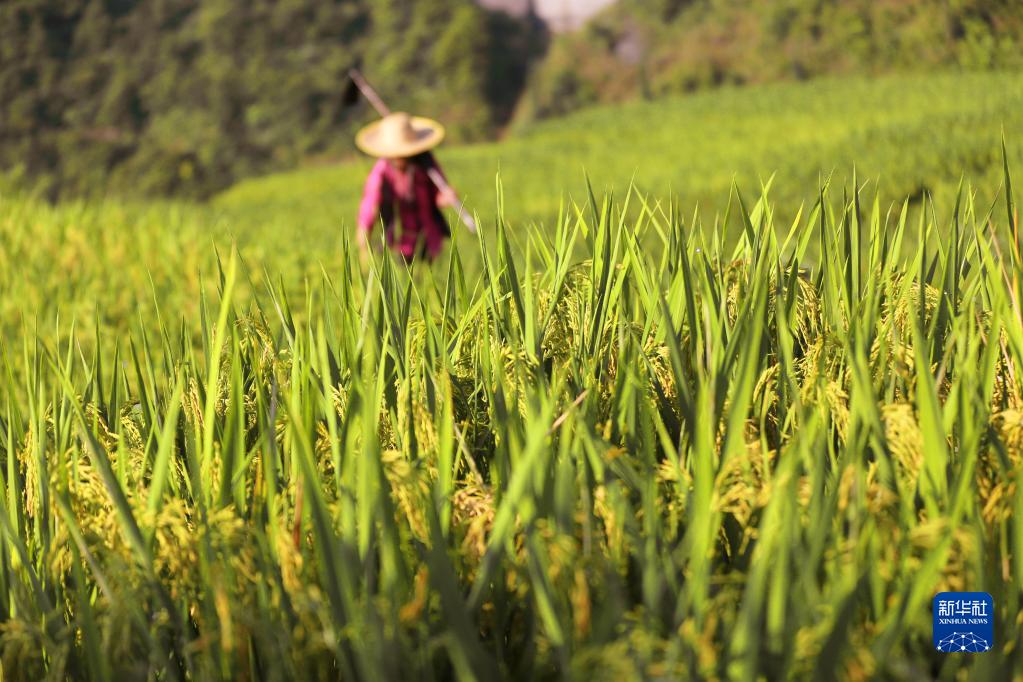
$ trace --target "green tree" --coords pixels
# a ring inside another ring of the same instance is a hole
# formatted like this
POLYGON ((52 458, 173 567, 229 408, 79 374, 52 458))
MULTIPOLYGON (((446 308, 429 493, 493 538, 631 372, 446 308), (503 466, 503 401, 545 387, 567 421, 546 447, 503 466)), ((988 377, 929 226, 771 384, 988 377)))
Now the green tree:
MULTIPOLYGON (((352 111, 343 100, 348 69, 359 60, 391 105, 442 117, 454 139, 478 139, 490 133, 510 112, 508 87, 522 87, 524 76, 494 85, 508 69, 492 67, 498 41, 488 14, 465 0, 256 0, 10 0, 0 6, 0 172, 15 169, 41 183, 52 195, 109 190, 132 193, 206 195, 243 176, 293 166, 307 158, 352 154, 352 132, 372 115, 366 107, 352 111)), ((527 33, 526 22, 502 23, 504 44, 534 46, 513 36, 527 33)))

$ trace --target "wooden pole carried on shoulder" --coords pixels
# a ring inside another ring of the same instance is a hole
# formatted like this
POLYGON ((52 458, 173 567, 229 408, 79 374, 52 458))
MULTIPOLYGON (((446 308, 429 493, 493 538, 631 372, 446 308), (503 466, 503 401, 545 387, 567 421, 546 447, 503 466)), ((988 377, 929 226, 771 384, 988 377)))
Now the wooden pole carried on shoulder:
MULTIPOLYGON (((392 112, 358 70, 353 68, 349 70, 349 76, 362 94, 371 104, 381 117, 388 116, 392 112)), ((463 224, 472 232, 476 232, 477 228, 475 221, 466 209, 460 199, 455 196, 455 202, 453 207, 463 224)), ((430 179, 440 191, 451 191, 450 187, 436 167, 426 169, 430 179)))

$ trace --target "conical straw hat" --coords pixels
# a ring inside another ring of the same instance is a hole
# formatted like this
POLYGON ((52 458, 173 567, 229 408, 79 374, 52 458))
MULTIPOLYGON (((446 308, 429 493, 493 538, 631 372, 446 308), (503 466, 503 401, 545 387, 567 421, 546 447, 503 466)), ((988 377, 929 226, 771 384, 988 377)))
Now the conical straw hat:
POLYGON ((444 137, 444 127, 436 121, 422 117, 415 117, 403 112, 394 112, 360 130, 356 136, 356 144, 359 149, 373 157, 388 158, 409 157, 426 151, 438 145, 444 137))

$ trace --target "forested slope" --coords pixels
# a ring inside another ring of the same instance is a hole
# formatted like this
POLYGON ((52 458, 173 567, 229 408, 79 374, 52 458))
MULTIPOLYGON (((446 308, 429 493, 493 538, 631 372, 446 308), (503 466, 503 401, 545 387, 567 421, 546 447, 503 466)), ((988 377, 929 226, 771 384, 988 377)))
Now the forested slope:
POLYGON ((351 151, 351 131, 371 115, 366 107, 351 109, 344 101, 346 71, 357 62, 391 99, 393 104, 443 118, 453 139, 472 140, 488 136, 506 117, 524 80, 528 53, 542 44, 542 32, 533 24, 490 13, 465 0, 282 0, 253 0, 242 3, 225 0, 5 0, 0 9, 0 171, 19 169, 22 176, 43 184, 51 197, 111 188, 121 193, 205 195, 243 176, 289 167, 316 157, 333 158, 351 151))
POLYGON ((920 72, 961 68, 968 70, 1018 68, 1023 62, 1019 48, 1023 33, 1023 4, 1015 0, 622 0, 607 12, 591 21, 584 30, 557 38, 523 101, 520 120, 558 115, 590 104, 693 91, 709 87, 805 79, 826 75, 920 72))

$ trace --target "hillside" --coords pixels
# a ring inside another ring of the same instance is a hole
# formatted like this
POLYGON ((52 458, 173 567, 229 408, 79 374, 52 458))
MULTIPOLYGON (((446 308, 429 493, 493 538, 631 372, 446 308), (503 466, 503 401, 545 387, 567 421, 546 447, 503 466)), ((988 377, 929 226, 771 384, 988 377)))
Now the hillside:
MULTIPOLYGON (((467 203, 490 222, 496 205, 495 182, 498 174, 506 197, 507 218, 514 226, 533 221, 553 222, 564 199, 586 202, 586 174, 597 191, 612 189, 621 200, 632 181, 641 191, 664 197, 673 192, 685 208, 701 205, 706 220, 725 208, 733 179, 747 195, 758 193, 760 181, 775 175, 772 193, 785 213, 791 215, 802 201, 813 202, 820 178, 833 173, 836 192, 848 184, 854 164, 871 191, 879 187, 881 204, 933 194, 939 207, 948 209, 961 176, 988 188, 998 186, 1000 133, 1004 126, 1013 159, 1023 159, 1023 74, 983 73, 970 75, 897 76, 879 79, 833 79, 721 90, 597 108, 532 126, 502 142, 442 148, 439 156, 455 186, 465 195, 467 203)), ((314 259, 337 249, 339 231, 351 227, 369 158, 338 165, 312 168, 243 181, 213 201, 223 221, 236 227, 241 236, 265 234, 263 225, 275 225, 270 234, 302 235, 303 252, 314 259)))
POLYGON ((452 142, 483 142, 526 126, 532 120, 555 117, 595 104, 673 96, 703 89, 838 76, 1012 69, 1023 64, 1017 45, 1023 37, 1023 5, 1005 0, 884 0, 786 0, 782 2, 723 0, 623 0, 605 8, 607 0, 521 2, 516 17, 466 0, 301 0, 237 2, 233 0, 117 0, 19 0, 0 4, 0 182, 39 187, 50 198, 110 193, 122 197, 173 195, 205 199, 240 179, 340 159, 353 154, 352 133, 374 115, 347 87, 347 69, 358 64, 393 106, 444 119, 452 142), (552 44, 547 29, 571 26, 603 7, 581 30, 559 34, 552 44))
POLYGON ((351 133, 374 114, 346 97, 348 69, 358 63, 374 83, 389 93, 392 105, 444 118, 453 140, 487 140, 508 118, 523 84, 529 55, 542 46, 542 31, 528 22, 485 11, 467 0, 326 0, 257 0, 241 3, 230 0, 117 0, 19 0, 0 3, 0 174, 15 174, 26 184, 39 186, 52 198, 109 192, 128 197, 166 195, 205 197, 240 178, 296 166, 314 159, 337 158, 352 152, 351 133))
POLYGON ((1018 46, 1023 38, 1023 3, 1007 0, 836 0, 623 0, 587 24, 583 30, 556 38, 520 106, 520 120, 557 116, 594 103, 663 96, 708 88, 789 80, 799 81, 830 75, 875 75, 885 73, 924 73, 935 70, 959 69, 970 70, 1018 68, 1023 62, 1018 46))

